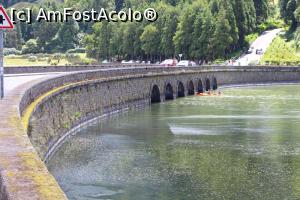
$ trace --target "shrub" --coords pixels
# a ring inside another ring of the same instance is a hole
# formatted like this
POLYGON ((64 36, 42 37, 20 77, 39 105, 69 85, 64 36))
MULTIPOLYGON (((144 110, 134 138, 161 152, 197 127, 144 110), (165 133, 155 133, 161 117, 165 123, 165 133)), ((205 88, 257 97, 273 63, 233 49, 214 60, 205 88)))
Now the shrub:
POLYGON ((70 63, 75 64, 79 64, 83 61, 82 60, 79 55, 72 53, 67 53, 65 56, 67 61, 70 63))
POLYGON ((36 62, 37 61, 37 57, 35 56, 29 56, 28 59, 30 62, 36 62))
POLYGON ((284 27, 284 22, 281 20, 270 19, 266 21, 258 26, 258 31, 260 34, 264 32, 264 31, 280 28, 284 27))
POLYGON ((76 49, 71 49, 66 52, 69 53, 74 53, 72 54, 77 53, 86 53, 86 52, 85 48, 74 48, 76 49))
POLYGON ((22 52, 14 48, 4 48, 3 51, 4 56, 11 55, 20 55, 21 53, 22 52))
POLYGON ((58 53, 57 53, 53 55, 53 59, 60 61, 63 57, 62 54, 58 53))
POLYGON ((29 40, 28 40, 22 48, 22 54, 29 54, 34 53, 34 54, 39 52, 40 49, 39 48, 37 44, 37 41, 35 39, 31 39, 29 40))

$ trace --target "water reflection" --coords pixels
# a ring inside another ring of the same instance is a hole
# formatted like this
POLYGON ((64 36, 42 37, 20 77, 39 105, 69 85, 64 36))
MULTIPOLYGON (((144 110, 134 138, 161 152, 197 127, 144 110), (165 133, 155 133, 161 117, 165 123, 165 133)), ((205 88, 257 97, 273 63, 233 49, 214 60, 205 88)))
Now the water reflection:
POLYGON ((222 97, 190 97, 166 103, 154 105, 147 110, 127 113, 120 116, 105 120, 82 131, 65 143, 49 162, 49 168, 71 200, 93 199, 134 200, 150 200, 155 199, 168 200, 230 199, 300 199, 300 85, 287 85, 285 86, 272 86, 226 89, 222 97))

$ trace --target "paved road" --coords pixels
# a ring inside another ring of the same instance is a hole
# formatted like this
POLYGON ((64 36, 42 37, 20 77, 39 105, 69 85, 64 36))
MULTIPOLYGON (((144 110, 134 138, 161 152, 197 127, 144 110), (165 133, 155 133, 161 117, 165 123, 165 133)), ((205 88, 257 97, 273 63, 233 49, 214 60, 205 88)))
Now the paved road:
MULTIPOLYGON (((10 91, 23 84, 25 84, 31 81, 44 78, 53 78, 60 75, 74 73, 78 72, 82 72, 83 71, 74 71, 70 72, 57 72, 41 73, 21 74, 17 74, 11 75, 9 74, 5 75, 4 80, 4 92, 6 93, 10 91)), ((114 67, 115 68, 108 67, 110 68, 100 69, 100 71, 114 70, 117 70, 132 69, 133 67, 114 67)), ((84 72, 91 71, 95 71, 93 70, 85 70, 84 72)), ((146 68, 144 67, 135 67, 133 68, 146 68)))
POLYGON ((252 44, 251 47, 253 47, 253 52, 250 54, 248 54, 244 55, 237 60, 235 60, 237 61, 233 64, 237 66, 239 65, 246 66, 250 64, 258 64, 261 59, 263 55, 257 55, 256 52, 257 49, 262 49, 263 54, 264 53, 270 45, 275 37, 281 32, 281 29, 274 29, 276 30, 267 31, 256 39, 252 44))
POLYGON ((46 73, 40 74, 40 73, 38 74, 27 74, 9 75, 5 75, 4 80, 4 92, 6 93, 14 89, 19 86, 31 81, 43 78, 51 78, 65 73, 46 73))

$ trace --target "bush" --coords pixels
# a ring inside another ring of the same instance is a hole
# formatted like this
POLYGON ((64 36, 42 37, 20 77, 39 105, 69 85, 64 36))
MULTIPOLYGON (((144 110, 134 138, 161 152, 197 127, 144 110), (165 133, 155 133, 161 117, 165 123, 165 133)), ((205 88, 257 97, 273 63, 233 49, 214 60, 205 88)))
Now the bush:
POLYGON ((74 64, 78 64, 82 62, 82 60, 80 56, 76 54, 72 53, 67 53, 65 56, 67 61, 70 63, 74 64))
POLYGON ((39 52, 40 49, 39 48, 37 44, 37 41, 35 39, 31 39, 29 40, 28 40, 22 48, 22 54, 29 54, 34 53, 34 54, 39 52))
POLYGON ((37 57, 35 56, 29 56, 28 59, 30 62, 36 62, 37 61, 37 57))
POLYGON ((258 26, 258 31, 260 34, 264 32, 265 31, 271 30, 274 29, 281 28, 285 26, 283 21, 281 20, 270 19, 266 21, 258 26))
POLYGON ((58 53, 56 53, 53 55, 53 59, 57 60, 61 60, 63 58, 62 54, 58 53))
POLYGON ((69 53, 73 53, 71 54, 78 53, 86 53, 86 52, 85 48, 74 48, 76 49, 71 49, 66 52, 69 53))
POLYGON ((14 48, 4 48, 3 51, 4 56, 11 55, 20 55, 21 53, 22 52, 14 48))
POLYGON ((246 42, 250 45, 252 43, 259 37, 259 34, 257 33, 253 33, 248 35, 245 37, 246 42))

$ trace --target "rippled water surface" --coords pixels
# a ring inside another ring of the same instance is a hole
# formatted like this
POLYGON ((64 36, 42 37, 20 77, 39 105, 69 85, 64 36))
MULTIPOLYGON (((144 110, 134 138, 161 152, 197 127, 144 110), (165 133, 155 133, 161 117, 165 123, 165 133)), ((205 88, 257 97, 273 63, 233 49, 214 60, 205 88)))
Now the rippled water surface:
POLYGON ((224 89, 222 97, 189 97, 165 103, 154 105, 149 109, 127 113, 104 120, 81 131, 64 144, 49 162, 48 167, 70 199, 75 200, 93 200, 97 199, 106 200, 184 200, 217 199, 258 199, 267 200, 300 199, 300 85, 286 85, 284 86, 270 86, 224 89))

